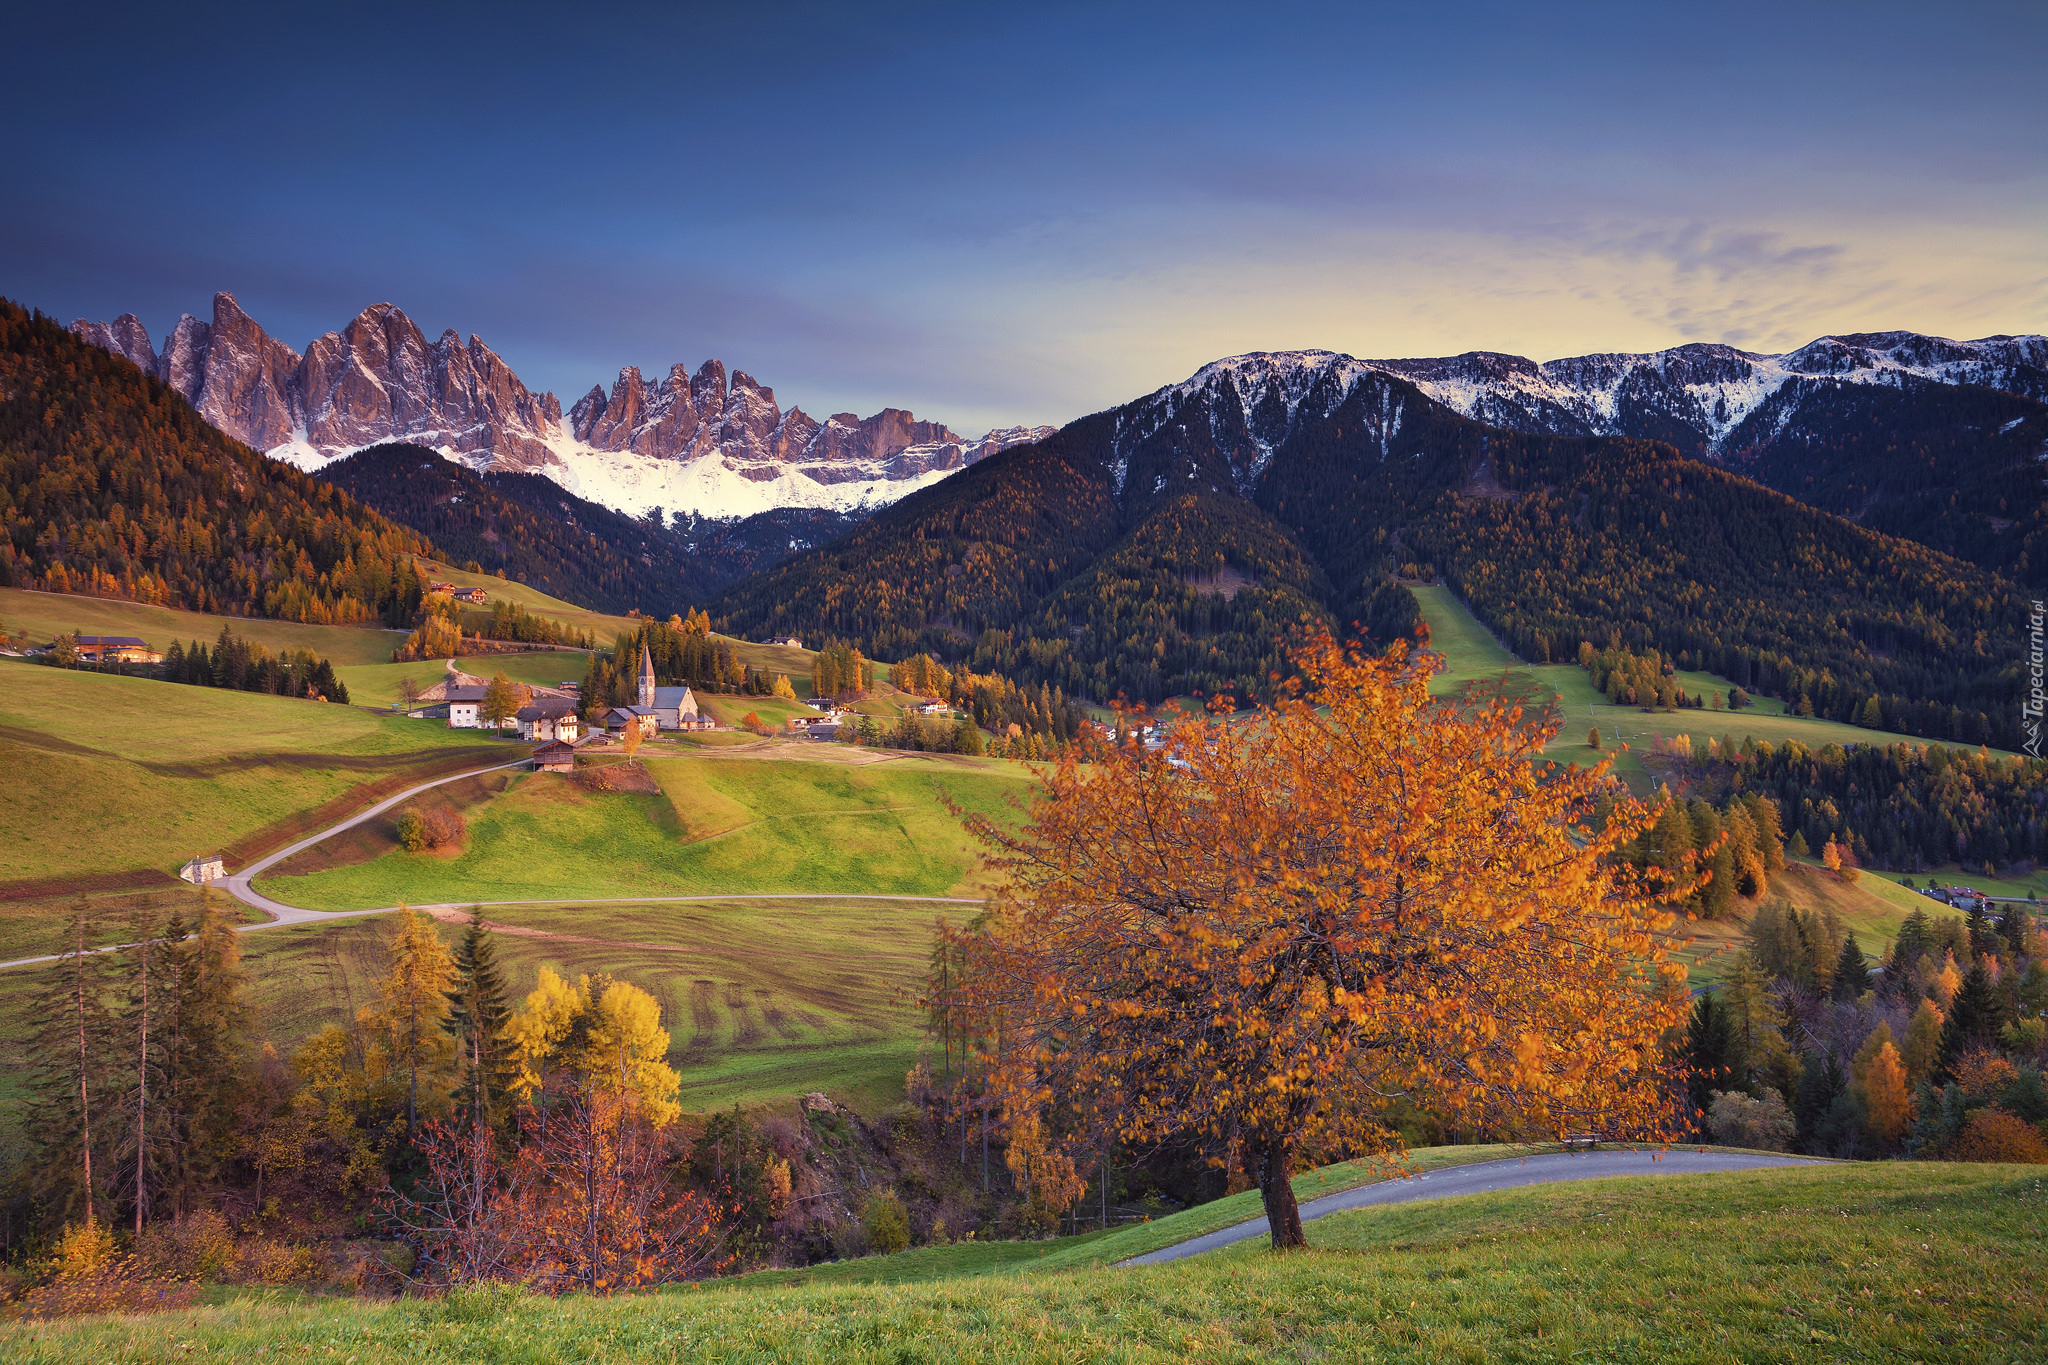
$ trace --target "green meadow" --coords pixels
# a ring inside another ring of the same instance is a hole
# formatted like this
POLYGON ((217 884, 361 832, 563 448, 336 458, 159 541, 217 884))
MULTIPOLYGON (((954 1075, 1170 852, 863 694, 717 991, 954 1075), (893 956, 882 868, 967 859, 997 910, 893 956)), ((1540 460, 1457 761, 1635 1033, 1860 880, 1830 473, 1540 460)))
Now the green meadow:
POLYGON ((322 1359, 359 1362, 694 1361, 1295 1361, 1534 1362, 1915 1361, 1981 1365, 2037 1361, 2048 1332, 2048 1297, 2032 1258, 2048 1228, 2048 1175, 2034 1167, 1877 1163, 1578 1183, 1343 1213, 1310 1224, 1311 1251, 1279 1256, 1254 1243, 1159 1267, 1052 1269, 1022 1246, 904 1253, 953 1263, 958 1272, 901 1283, 789 1283, 774 1276, 613 1298, 540 1299, 510 1291, 470 1291, 447 1299, 374 1302, 241 1293, 216 1306, 163 1315, 0 1326, 0 1352, 19 1362, 322 1359))
MULTIPOLYGON (((590 657, 581 651, 547 650, 518 654, 463 656, 454 662, 464 673, 488 679, 501 671, 513 681, 551 687, 567 682, 582 683, 590 657)), ((400 680, 410 675, 422 691, 444 678, 448 660, 438 659, 401 663, 382 662, 336 668, 337 675, 349 691, 352 705, 388 707, 398 704, 400 680)))
POLYGON ((564 775, 536 774, 520 778, 503 794, 469 812, 466 844, 456 857, 391 849, 359 861, 312 870, 283 864, 260 884, 265 893, 292 904, 329 911, 396 904, 653 895, 772 892, 952 895, 975 882, 979 851, 944 804, 948 796, 970 812, 1009 814, 1006 798, 1026 794, 1031 777, 1020 765, 910 755, 862 764, 749 757, 743 749, 730 757, 711 753, 641 758, 639 765, 659 788, 652 792, 593 792, 564 775))
POLYGON ((0 660, 0 811, 1 882, 153 869, 168 873, 194 852, 215 852, 363 786, 473 754, 484 762, 504 752, 479 735, 329 704, 0 660))
POLYGON ((129 635, 144 639, 155 649, 166 651, 172 642, 188 643, 195 639, 211 646, 224 625, 239 636, 264 645, 272 651, 310 649, 339 666, 387 662, 407 633, 368 626, 324 626, 261 618, 225 617, 116 600, 0 587, 0 621, 10 636, 27 635, 32 645, 43 646, 62 633, 129 635))
MULTIPOLYGON (((1708 708, 1660 712, 1610 704, 1577 664, 1532 665, 1509 652, 1446 586, 1411 586, 1431 631, 1431 647, 1443 656, 1445 667, 1432 682, 1431 690, 1441 696, 1476 684, 1482 691, 1514 697, 1533 705, 1552 699, 1560 711, 1561 729, 1546 751, 1551 758, 1588 765, 1604 758, 1612 762, 1614 773, 1642 793, 1656 783, 1650 767, 1642 761, 1656 739, 1684 735, 1698 740, 1751 737, 1777 745, 1793 738, 1807 746, 1930 742, 1914 737, 1788 714, 1782 702, 1764 697, 1738 712, 1708 708), (1588 745, 1589 731, 1599 729, 1603 749, 1597 752, 1588 745)), ((1683 671, 1679 675, 1689 695, 1729 694, 1732 682, 1708 673, 1683 671)))

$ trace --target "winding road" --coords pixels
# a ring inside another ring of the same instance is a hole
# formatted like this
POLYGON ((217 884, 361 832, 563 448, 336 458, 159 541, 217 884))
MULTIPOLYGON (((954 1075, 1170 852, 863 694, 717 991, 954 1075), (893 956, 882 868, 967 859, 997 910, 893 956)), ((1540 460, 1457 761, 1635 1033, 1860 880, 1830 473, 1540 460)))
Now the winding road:
MULTIPOLYGON (((1361 1208, 1498 1191, 1534 1185, 1619 1177, 1662 1176, 1827 1164, 1803 1158, 1746 1153, 1671 1150, 1605 1150, 1535 1155, 1440 1169, 1411 1177, 1364 1185, 1309 1201, 1299 1208, 1303 1222, 1361 1208)), ((1260 1217, 1119 1262, 1120 1267, 1166 1263, 1269 1235, 1269 1221, 1260 1217)))
MULTIPOLYGON (((523 758, 450 775, 413 786, 333 825, 252 862, 246 868, 211 884, 270 917, 267 921, 237 926, 238 933, 392 912, 397 906, 372 907, 360 910, 327 912, 288 905, 254 890, 253 880, 269 869, 311 847, 377 817, 432 788, 499 771, 525 767, 530 760, 523 758)), ((728 893, 684 896, 649 896, 424 903, 411 907, 432 913, 465 909, 471 906, 653 904, 778 900, 862 900, 963 905, 983 904, 978 898, 963 898, 841 893, 728 893)), ((61 960, 63 955, 43 955, 0 962, 0 970, 61 960)), ((100 947, 94 952, 117 952, 137 945, 119 944, 100 947)))

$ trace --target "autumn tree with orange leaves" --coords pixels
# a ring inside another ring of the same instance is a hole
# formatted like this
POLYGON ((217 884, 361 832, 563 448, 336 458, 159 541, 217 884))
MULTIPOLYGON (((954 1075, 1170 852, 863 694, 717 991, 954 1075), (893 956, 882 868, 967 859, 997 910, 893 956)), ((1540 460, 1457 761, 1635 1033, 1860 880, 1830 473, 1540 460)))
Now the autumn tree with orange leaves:
POLYGON ((1300 681, 1248 717, 1191 717, 1173 726, 1163 750, 1100 744, 1084 765, 1072 754, 1050 771, 1021 831, 972 818, 1004 882, 978 932, 955 934, 962 966, 942 1003, 983 1046, 1010 1137, 1010 1164, 1033 1201, 1068 1202, 1085 1186, 1084 1172, 1110 1143, 1197 1142, 1260 1188, 1276 1249, 1306 1245, 1290 1182, 1298 1160, 1394 1153, 1400 1139, 1378 1119, 1389 1099, 1405 1095, 1456 1121, 1534 1132, 1654 1138, 1673 1130, 1675 1104, 1660 1067, 1660 1038, 1684 1017, 1683 968, 1665 963, 1654 935, 1674 920, 1663 905, 1690 893, 1692 874, 1633 868, 1617 853, 1655 818, 1597 769, 1560 768, 1541 759, 1551 731, 1506 703, 1433 700, 1426 689, 1437 657, 1403 645, 1374 658, 1321 636, 1297 646, 1300 681), (1598 829, 1591 810, 1605 796, 1613 809, 1598 829))

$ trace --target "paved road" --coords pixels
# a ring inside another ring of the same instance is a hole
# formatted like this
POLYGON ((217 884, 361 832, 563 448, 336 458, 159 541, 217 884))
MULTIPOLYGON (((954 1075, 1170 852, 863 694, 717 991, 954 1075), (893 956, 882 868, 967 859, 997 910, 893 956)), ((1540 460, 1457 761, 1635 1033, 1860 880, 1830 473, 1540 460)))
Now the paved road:
MULTIPOLYGON (((431 788, 498 771, 525 766, 530 760, 525 758, 459 773, 413 786, 332 826, 251 863, 248 867, 213 884, 238 900, 271 916, 266 922, 236 926, 239 933, 297 924, 317 923, 396 910, 396 906, 373 907, 354 911, 325 912, 287 905, 255 891, 252 879, 303 850, 374 818, 431 788)), ((635 904, 775 900, 867 900, 942 904, 983 905, 980 899, 833 893, 734 893, 710 895, 543 899, 422 904, 413 908, 425 910, 463 909, 472 906, 635 904)), ((44 955, 0 962, 0 969, 57 961, 61 955, 44 955)), ((122 943, 94 950, 108 953, 135 946, 122 943)))
MULTIPOLYGON (((1391 1180, 1325 1196, 1302 1205, 1299 1211, 1304 1222, 1334 1213, 1374 1206, 1489 1192, 1534 1185, 1613 1177, 1678 1175, 1821 1164, 1801 1158, 1674 1149, 1660 1152, 1611 1150, 1540 1155, 1442 1169, 1407 1179, 1391 1180)), ((1123 1266, 1157 1265, 1271 1234, 1264 1216, 1120 1262, 1123 1266)))

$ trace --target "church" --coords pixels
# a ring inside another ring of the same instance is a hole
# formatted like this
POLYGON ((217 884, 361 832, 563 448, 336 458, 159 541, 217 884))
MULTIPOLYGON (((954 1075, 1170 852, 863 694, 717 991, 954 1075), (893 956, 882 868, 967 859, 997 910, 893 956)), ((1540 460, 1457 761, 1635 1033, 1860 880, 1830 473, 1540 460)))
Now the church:
POLYGON ((638 678, 637 704, 631 707, 615 707, 604 717, 608 728, 623 728, 630 718, 653 716, 657 729, 667 731, 697 727, 700 723, 699 707, 689 686, 657 687, 650 651, 643 642, 638 678))

